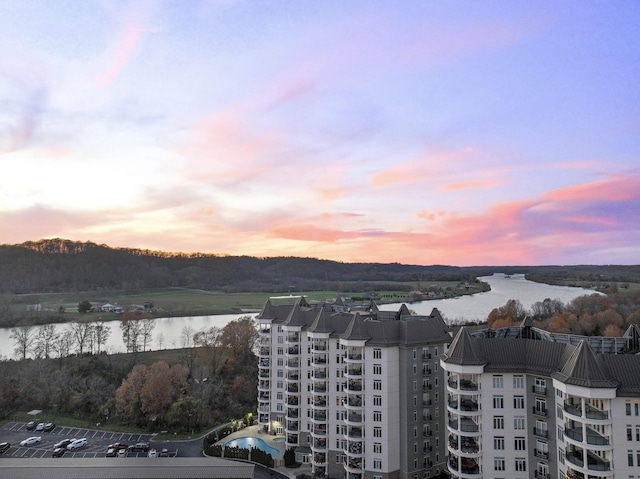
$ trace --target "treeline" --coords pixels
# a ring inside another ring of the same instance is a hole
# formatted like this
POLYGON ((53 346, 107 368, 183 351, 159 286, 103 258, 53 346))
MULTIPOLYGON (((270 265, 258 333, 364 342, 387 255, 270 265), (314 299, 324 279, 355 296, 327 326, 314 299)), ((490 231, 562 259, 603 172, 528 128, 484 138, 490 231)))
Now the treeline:
POLYGON ((41 408, 44 417, 67 416, 86 419, 90 423, 112 423, 133 425, 152 431, 168 429, 178 432, 206 428, 240 417, 256 409, 257 361, 253 348, 258 334, 252 319, 244 317, 229 323, 223 328, 214 327, 204 331, 190 331, 189 348, 145 353, 115 354, 89 354, 51 359, 44 358, 2 362, 0 369, 0 418, 4 418, 15 412, 41 408))
POLYGON ((338 290, 341 282, 365 291, 369 289, 399 289, 397 282, 414 282, 407 290, 414 289, 416 281, 472 281, 475 277, 473 271, 451 266, 428 266, 370 263, 346 263, 310 258, 283 257, 261 258, 257 257, 167 253, 134 249, 114 248, 89 242, 82 243, 59 239, 0 246, 0 293, 23 294, 32 293, 86 291, 106 289, 118 289, 133 292, 149 288, 180 287, 231 292, 287 292, 293 284, 299 290, 338 290))
POLYGON ((510 300, 503 306, 492 310, 488 317, 488 326, 495 329, 511 326, 518 324, 528 316, 532 318, 536 327, 552 332, 591 336, 605 336, 618 337, 622 335, 630 324, 640 325, 640 289, 622 289, 614 288, 607 295, 599 294, 584 295, 576 298, 566 304, 559 300, 546 299, 533 304, 530 310, 525 309, 519 300, 510 300))

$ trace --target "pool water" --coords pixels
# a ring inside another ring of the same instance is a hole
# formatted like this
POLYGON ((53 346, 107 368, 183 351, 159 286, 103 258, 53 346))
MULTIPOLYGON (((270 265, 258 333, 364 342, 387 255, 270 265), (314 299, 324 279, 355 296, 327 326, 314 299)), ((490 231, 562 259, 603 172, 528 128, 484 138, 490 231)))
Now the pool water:
POLYGON ((222 445, 224 447, 236 447, 250 449, 253 447, 255 447, 269 454, 273 457, 275 457, 280 454, 280 451, 267 445, 263 440, 259 438, 247 437, 240 437, 227 442, 222 445))

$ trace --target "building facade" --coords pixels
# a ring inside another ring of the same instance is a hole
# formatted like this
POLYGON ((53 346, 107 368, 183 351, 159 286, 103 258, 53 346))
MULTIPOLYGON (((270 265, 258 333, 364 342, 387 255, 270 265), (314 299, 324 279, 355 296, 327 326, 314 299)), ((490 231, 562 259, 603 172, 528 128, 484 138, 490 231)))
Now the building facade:
POLYGON ((531 327, 526 325, 510 337, 472 337, 464 327, 460 330, 441 359, 441 364, 446 373, 448 470, 453 478, 575 479, 640 478, 640 356, 636 355, 639 332, 637 326, 632 326, 625 336, 614 341, 594 338, 580 340, 577 344, 555 342, 548 333, 533 334, 531 327), (634 344, 633 348, 621 348, 621 344, 634 344), (611 345, 616 346, 605 353, 596 350, 606 350, 611 345))
POLYGON ((380 311, 373 302, 361 311, 350 311, 345 307, 310 306, 303 298, 296 298, 295 303, 268 300, 257 317, 259 332, 258 422, 265 432, 284 433, 286 446, 295 448, 297 459, 312 465, 314 475, 321 477, 357 479, 421 479, 438 475, 446 470, 446 411, 442 370, 438 359, 451 341, 449 329, 436 309, 428 316, 413 316, 404 305, 397 311, 380 311))

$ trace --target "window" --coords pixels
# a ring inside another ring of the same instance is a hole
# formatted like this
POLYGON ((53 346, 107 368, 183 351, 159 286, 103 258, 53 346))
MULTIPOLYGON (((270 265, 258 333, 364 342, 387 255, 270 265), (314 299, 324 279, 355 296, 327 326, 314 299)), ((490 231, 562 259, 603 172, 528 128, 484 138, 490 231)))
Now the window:
POLYGON ((495 396, 494 394, 493 399, 493 408, 495 409, 499 409, 504 408, 504 401, 503 396, 495 396))
POLYGON ((626 403, 625 406, 626 415, 629 416, 631 416, 631 405, 630 403, 626 403))
POLYGON ((376 390, 382 390, 382 381, 380 380, 374 380, 373 383, 373 389, 376 390))
POLYGON ((379 470, 382 469, 382 460, 378 459, 374 459, 373 464, 373 469, 379 470))
POLYGON ((522 458, 516 458, 515 461, 515 470, 519 472, 523 472, 526 471, 526 459, 522 458))
POLYGON ((414 380, 413 383, 413 390, 416 391, 417 391, 418 387, 417 386, 418 384, 416 380, 414 380))
POLYGON ((628 458, 628 466, 633 466, 634 464, 633 456, 633 452, 632 450, 628 450, 627 456, 628 458))
POLYGON ((505 444, 504 437, 495 437, 494 440, 494 450, 504 450, 505 444))
POLYGON ((513 378, 513 388, 516 389, 523 389, 524 387, 524 377, 521 375, 515 375, 513 378))
POLYGON ((276 395, 277 399, 278 400, 282 400, 283 398, 283 392, 279 391, 278 391, 276 395))
POLYGON ((417 359, 417 349, 415 348, 413 348, 413 359, 417 359))
POLYGON ((556 414, 559 419, 563 419, 563 412, 562 405, 558 404, 556 414))
POLYGON ((514 417, 514 429, 519 430, 524 430, 525 428, 525 418, 522 416, 518 416, 514 417))
POLYGON ((546 394, 546 380, 542 378, 535 378, 534 392, 540 394, 546 394))
POLYGON ((524 409, 525 402, 524 400, 524 396, 514 396, 514 402, 513 400, 514 408, 517 409, 524 409))
POLYGON ((505 469, 505 459, 501 457, 498 457, 494 458, 494 470, 499 471, 504 471, 505 469))
POLYGON ((635 416, 639 416, 639 414, 640 404, 636 402, 634 405, 635 412, 635 416))
POLYGON ((376 422, 381 422, 382 418, 382 414, 381 411, 374 411, 373 414, 373 421, 376 422))
POLYGON ((632 441, 633 439, 633 432, 632 425, 627 425, 626 432, 627 430, 627 439, 628 441, 632 441))
POLYGON ((494 375, 493 378, 493 388, 496 389, 502 389, 503 387, 503 376, 501 375, 494 375))
POLYGON ((374 349, 373 352, 373 358, 376 359, 381 359, 381 349, 374 349))
POLYGON ((493 425, 494 429, 504 429, 504 417, 502 416, 494 416, 493 421, 493 425))
POLYGON ((374 443, 373 448, 373 452, 378 454, 382 453, 382 444, 380 443, 374 443))
POLYGON ((283 387, 283 381, 277 381, 277 387, 278 389, 282 389, 283 387))
POLYGON ((416 375, 417 373, 417 366, 415 363, 413 366, 413 374, 416 375))
POLYGON ((374 364, 373 367, 373 374, 379 375, 382 374, 382 368, 381 364, 374 364))
MULTIPOLYGON (((277 361, 277 365, 279 366, 283 366, 283 360, 284 362, 283 358, 278 358, 277 361)), ((281 375, 280 377, 282 377, 281 375)))
POLYGON ((416 422, 417 420, 417 411, 414 410, 413 413, 413 421, 416 422))
POLYGON ((536 443, 536 450, 541 453, 546 455, 547 453, 548 455, 548 445, 546 442, 539 440, 537 440, 536 443))
POLYGON ((514 444, 515 450, 521 451, 525 450, 525 438, 523 437, 516 437, 514 441, 514 444))
POLYGON ((382 437, 382 428, 380 427, 374 427, 373 432, 373 436, 376 437, 382 437))
POLYGON ((640 426, 637 426, 636 424, 635 433, 636 441, 640 441, 640 426))
POLYGON ((546 400, 541 398, 536 397, 535 402, 535 413, 540 414, 546 415, 547 411, 546 404, 546 400))
POLYGON ((378 395, 373 397, 373 405, 376 406, 381 406, 382 404, 382 396, 381 396, 378 395))

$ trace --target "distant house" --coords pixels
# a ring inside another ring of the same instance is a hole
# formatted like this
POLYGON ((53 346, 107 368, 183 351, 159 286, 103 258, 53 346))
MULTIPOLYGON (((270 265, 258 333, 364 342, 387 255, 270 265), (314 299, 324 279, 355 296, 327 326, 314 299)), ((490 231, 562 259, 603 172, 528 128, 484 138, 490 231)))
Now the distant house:
POLYGON ((103 312, 113 312, 115 307, 114 305, 107 303, 100 307, 100 311, 103 312))
POLYGON ((29 311, 43 311, 43 308, 41 304, 29 304, 26 306, 26 310, 29 311))

